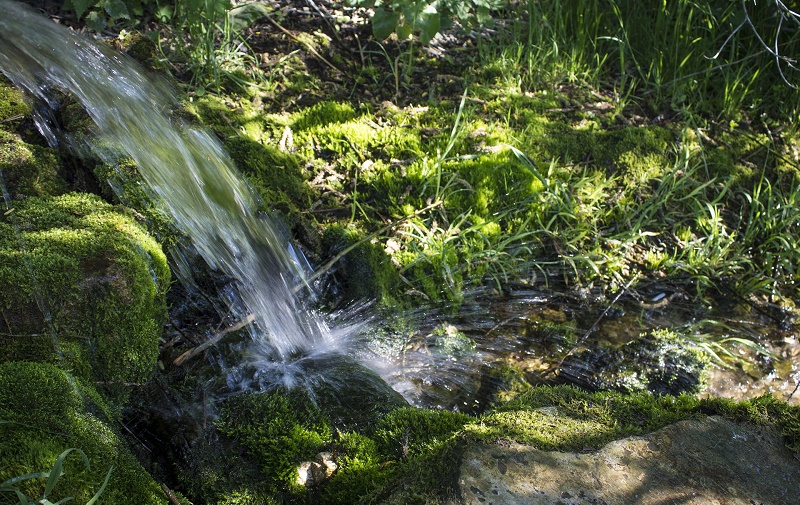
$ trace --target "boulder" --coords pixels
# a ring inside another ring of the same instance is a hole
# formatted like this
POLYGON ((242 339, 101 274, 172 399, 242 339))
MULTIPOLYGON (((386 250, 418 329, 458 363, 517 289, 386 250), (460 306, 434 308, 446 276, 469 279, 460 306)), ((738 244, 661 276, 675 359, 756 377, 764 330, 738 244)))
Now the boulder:
POLYGON ((93 195, 72 193, 55 197, 29 198, 12 202, 13 208, 0 217, 0 283, 5 287, 0 292, 0 348, 7 360, 45 361, 57 364, 80 378, 95 382, 104 390, 124 388, 149 379, 156 366, 158 344, 166 314, 165 293, 169 284, 170 272, 162 249, 135 220, 93 195))
POLYGON ((708 505, 795 504, 800 484, 800 465, 777 432, 767 427, 737 423, 716 415, 702 419, 681 421, 644 436, 633 436, 609 443, 599 450, 586 453, 547 451, 516 443, 474 446, 464 453, 458 481, 461 503, 466 505, 561 504, 565 505, 602 504, 630 504, 653 505, 667 503, 708 505))

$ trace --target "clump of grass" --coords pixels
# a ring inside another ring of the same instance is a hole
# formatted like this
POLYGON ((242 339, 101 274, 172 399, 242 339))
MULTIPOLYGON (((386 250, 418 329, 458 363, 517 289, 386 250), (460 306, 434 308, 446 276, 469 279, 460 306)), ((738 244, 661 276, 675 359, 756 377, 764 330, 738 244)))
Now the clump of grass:
POLYGON ((564 82, 610 90, 618 110, 634 102, 658 111, 675 110, 687 117, 737 118, 746 113, 755 116, 762 112, 783 118, 796 116, 800 102, 792 87, 797 81, 797 72, 788 59, 800 52, 800 37, 794 29, 798 18, 780 2, 668 1, 651 4, 626 0, 584 3, 563 1, 541 2, 529 0, 523 16, 512 16, 501 36, 482 41, 480 48, 482 67, 502 69, 502 79, 522 90, 533 90, 543 86, 554 90, 564 82))

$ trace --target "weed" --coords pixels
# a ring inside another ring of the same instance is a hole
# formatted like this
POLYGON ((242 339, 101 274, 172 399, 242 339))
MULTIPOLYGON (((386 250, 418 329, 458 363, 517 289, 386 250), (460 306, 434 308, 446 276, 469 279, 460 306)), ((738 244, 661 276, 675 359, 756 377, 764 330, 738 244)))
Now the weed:
MULTIPOLYGON (((64 498, 54 503, 47 496, 51 496, 56 485, 64 474, 63 469, 64 461, 71 452, 76 451, 82 458, 87 470, 90 470, 89 462, 85 453, 79 449, 71 448, 61 453, 56 460, 52 469, 48 472, 36 472, 15 477, 7 480, 0 483, 0 492, 13 493, 18 500, 19 505, 31 505, 35 504, 50 505, 58 505, 66 502, 72 499, 71 497, 64 498), (40 499, 33 499, 29 497, 18 488, 18 484, 28 481, 43 478, 47 480, 40 499)), ((110 468, 106 475, 103 483, 91 499, 85 505, 93 505, 103 493, 109 481, 113 468, 110 468)))

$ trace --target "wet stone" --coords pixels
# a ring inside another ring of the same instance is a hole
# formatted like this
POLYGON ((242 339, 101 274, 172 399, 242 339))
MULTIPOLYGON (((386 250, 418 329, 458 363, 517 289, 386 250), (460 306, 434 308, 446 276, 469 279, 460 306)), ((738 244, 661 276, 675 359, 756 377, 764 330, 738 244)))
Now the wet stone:
POLYGON ((778 505, 797 503, 797 495, 800 490, 800 463, 784 445, 780 436, 768 429, 739 424, 716 416, 700 420, 682 421, 645 436, 631 437, 610 443, 598 451, 589 454, 544 451, 520 444, 480 446, 469 449, 463 458, 458 483, 464 504, 525 505, 548 504, 583 505, 602 503, 652 505, 670 503, 697 505, 748 505, 755 503, 778 505), (505 472, 499 472, 497 460, 505 461, 505 472), (519 462, 523 454, 527 464, 519 462))

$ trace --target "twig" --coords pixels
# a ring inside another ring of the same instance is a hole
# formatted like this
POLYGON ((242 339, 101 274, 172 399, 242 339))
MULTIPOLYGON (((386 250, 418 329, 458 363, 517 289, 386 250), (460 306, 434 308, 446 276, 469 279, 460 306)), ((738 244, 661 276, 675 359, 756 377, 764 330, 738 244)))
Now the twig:
POLYGON ((12 121, 19 119, 21 119, 25 117, 23 114, 19 114, 17 115, 11 116, 2 120, 0 120, 0 124, 12 121))
POLYGON ((185 362, 221 340, 227 334, 243 328, 252 323, 255 319, 254 315, 250 314, 241 321, 217 333, 207 341, 183 353, 173 361, 173 365, 180 366, 185 362))
POLYGON ((163 483, 160 484, 160 485, 162 489, 167 496, 171 504, 176 505, 181 505, 181 503, 175 494, 163 483))

